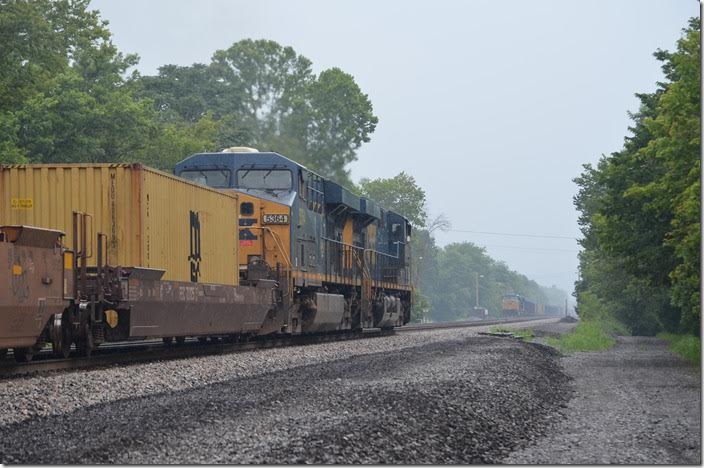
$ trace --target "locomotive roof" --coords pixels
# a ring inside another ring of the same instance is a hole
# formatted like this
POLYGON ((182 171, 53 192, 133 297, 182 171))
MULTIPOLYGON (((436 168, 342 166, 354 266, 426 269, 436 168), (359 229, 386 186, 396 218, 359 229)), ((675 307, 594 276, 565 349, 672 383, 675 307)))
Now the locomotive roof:
MULTIPOLYGON (((320 175, 301 164, 275 152, 207 152, 192 154, 176 164, 175 170, 184 170, 195 167, 212 166, 213 168, 222 167, 232 168, 250 164, 255 166, 287 168, 291 170, 298 168, 304 169, 322 178, 326 184, 332 184, 352 193, 349 189, 326 177, 320 175)), ((250 189, 244 190, 235 188, 233 190, 244 191, 275 202, 289 204, 294 200, 281 195, 273 195, 267 191, 250 189)), ((408 219, 402 215, 391 210, 385 209, 387 213, 395 215, 403 219, 409 224, 408 219)), ((359 198, 370 199, 366 197, 357 197, 359 198)))

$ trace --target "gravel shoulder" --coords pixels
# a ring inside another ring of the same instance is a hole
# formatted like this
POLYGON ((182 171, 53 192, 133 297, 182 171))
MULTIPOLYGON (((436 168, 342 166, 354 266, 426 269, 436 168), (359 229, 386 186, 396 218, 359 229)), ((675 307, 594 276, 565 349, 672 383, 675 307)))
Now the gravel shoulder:
POLYGON ((595 353, 577 353, 561 358, 562 366, 573 379, 574 398, 567 404, 566 417, 553 427, 549 435, 503 459, 502 463, 535 464, 701 464, 701 371, 669 352, 665 341, 648 337, 618 337, 616 346, 608 350, 595 353))
POLYGON ((540 438, 561 419, 569 395, 569 377, 562 372, 551 349, 508 339, 475 336, 482 329, 468 328, 396 334, 392 337, 279 349, 55 375, 0 381, 0 406, 0 461, 7 463, 268 463, 495 463, 516 449, 540 438))
MULTIPOLYGON (((365 463, 442 464, 493 463, 548 464, 655 463, 696 464, 701 463, 700 372, 668 352, 664 342, 652 338, 620 337, 615 348, 599 353, 579 353, 560 358, 550 347, 503 338, 476 336, 490 326, 401 333, 388 337, 283 348, 0 380, 0 463, 127 463, 150 464, 181 463, 365 463)), ((548 319, 524 325, 543 335, 565 332, 574 325, 548 319)))

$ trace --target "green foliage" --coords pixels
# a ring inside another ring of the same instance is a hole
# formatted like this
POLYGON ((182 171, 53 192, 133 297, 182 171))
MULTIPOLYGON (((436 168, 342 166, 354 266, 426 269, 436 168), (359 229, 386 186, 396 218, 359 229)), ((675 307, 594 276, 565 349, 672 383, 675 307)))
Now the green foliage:
POLYGON ((220 129, 220 122, 216 121, 210 113, 206 114, 193 124, 188 124, 181 121, 167 122, 161 124, 161 130, 139 155, 135 155, 139 160, 152 167, 158 168, 166 172, 171 172, 177 162, 181 161, 187 155, 209 151, 217 151, 212 142, 220 129))
POLYGON ((482 275, 479 279, 479 305, 488 308, 491 316, 499 317, 501 310, 501 299, 504 294, 519 293, 535 302, 544 303, 549 302, 540 285, 521 274, 510 270, 503 262, 498 262, 486 254, 486 250, 468 242, 450 244, 437 251, 435 274, 426 279, 427 283, 421 282, 421 286, 427 293, 432 305, 432 316, 435 320, 442 321, 465 319, 477 302, 476 289, 476 274, 482 275))
POLYGON ((370 135, 374 132, 378 119, 373 113, 372 105, 367 95, 362 93, 352 76, 337 68, 322 71, 316 80, 311 82, 306 91, 307 108, 305 153, 307 163, 312 167, 341 181, 349 180, 349 174, 345 167, 356 159, 356 151, 362 143, 370 141, 370 135))
POLYGON ((557 348, 566 353, 581 351, 599 351, 607 349, 615 344, 615 339, 608 335, 613 332, 612 325, 606 322, 598 321, 583 321, 579 322, 573 331, 558 338, 547 338, 546 342, 550 345, 557 348))
POLYGON ((687 335, 681 335, 663 332, 658 334, 657 337, 669 342, 670 346, 669 347, 670 351, 682 357, 693 365, 699 366, 701 361, 701 338, 697 336, 687 335))
POLYGON ((29 162, 111 162, 124 160, 143 148, 158 133, 148 103, 134 101, 120 89, 94 82, 89 84, 71 67, 47 83, 47 89, 24 102, 24 107, 15 114, 20 124, 19 143, 26 151, 29 162))
POLYGON ((403 172, 392 178, 380 178, 372 180, 364 177, 359 184, 362 195, 371 198, 377 202, 383 207, 399 213, 405 217, 416 227, 425 227, 427 220, 427 214, 425 209, 426 197, 425 191, 417 185, 414 177, 403 172))
POLYGON ((421 323, 426 321, 429 317, 430 307, 430 303, 427 297, 423 294, 419 288, 414 288, 413 293, 412 302, 411 323, 421 323))
POLYGON ((252 146, 279 152, 344 183, 350 182, 346 166, 356 158, 356 150, 369 139, 377 123, 369 99, 357 86, 352 76, 337 68, 328 69, 316 76, 311 72, 311 62, 291 49, 267 40, 243 40, 224 50, 216 51, 209 65, 197 64, 187 67, 163 65, 156 76, 128 75, 128 69, 138 63, 137 55, 122 55, 112 43, 110 33, 97 12, 89 10, 89 0, 0 0, 0 163, 55 162, 106 162, 129 161, 143 162, 170 171, 174 163, 194 152, 218 150, 228 146, 252 146))
POLYGON ((227 49, 215 51, 211 64, 195 64, 189 67, 167 65, 160 67, 158 76, 142 76, 132 85, 138 94, 152 100, 163 121, 180 121, 193 125, 209 112, 217 124, 218 131, 211 145, 219 149, 230 146, 252 146, 264 151, 276 151, 326 176, 331 177, 346 185, 351 185, 346 166, 356 159, 356 149, 369 140, 378 120, 367 95, 362 93, 352 76, 337 68, 326 69, 317 76, 312 72, 310 59, 298 54, 290 47, 284 47, 271 40, 246 40, 235 43, 227 49))
POLYGON ((622 150, 601 159, 596 167, 585 165, 583 174, 575 180, 580 189, 574 201, 581 214, 579 220, 584 238, 581 242, 584 249, 580 256, 580 278, 575 287, 580 317, 590 319, 611 316, 627 324, 638 334, 654 334, 661 330, 698 332, 700 319, 699 271, 700 267, 700 98, 699 23, 697 19, 691 21, 674 53, 659 51, 654 54, 662 63, 667 80, 654 93, 637 95, 641 102, 639 112, 630 115, 634 122, 622 150))
MULTIPOLYGON (((166 165, 155 162, 181 142, 181 149, 203 146, 201 140, 187 141, 193 133, 177 126, 163 126, 150 100, 139 98, 131 88, 131 79, 127 77, 127 69, 137 63, 137 56, 120 54, 111 41, 111 35, 95 11, 88 11, 89 0, 67 1, 36 0, 31 2, 21 1, 3 1, 0 11, 0 138, 0 163, 29 163, 145 161, 170 170, 166 165)), ((176 161, 186 155, 180 154, 176 161)))

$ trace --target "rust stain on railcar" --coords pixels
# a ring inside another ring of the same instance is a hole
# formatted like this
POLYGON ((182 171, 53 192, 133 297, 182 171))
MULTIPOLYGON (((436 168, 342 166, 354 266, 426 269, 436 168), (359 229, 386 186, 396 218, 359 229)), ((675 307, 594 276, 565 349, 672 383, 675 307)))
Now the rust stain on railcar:
POLYGON ((0 349, 28 347, 33 346, 49 320, 56 313, 62 313, 69 301, 64 298, 64 285, 72 280, 71 271, 64 273, 64 254, 59 242, 62 232, 19 226, 0 226, 0 285, 6 293, 0 294, 0 349))

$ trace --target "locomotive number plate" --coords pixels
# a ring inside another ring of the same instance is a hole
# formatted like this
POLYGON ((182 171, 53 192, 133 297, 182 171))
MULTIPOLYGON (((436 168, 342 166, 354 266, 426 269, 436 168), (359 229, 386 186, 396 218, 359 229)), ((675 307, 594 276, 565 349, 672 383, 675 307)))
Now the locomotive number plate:
POLYGON ((264 214, 263 219, 263 224, 289 224, 289 214, 264 214))

